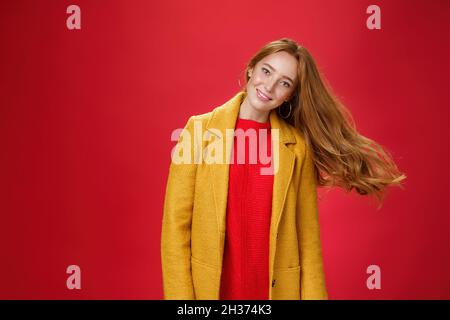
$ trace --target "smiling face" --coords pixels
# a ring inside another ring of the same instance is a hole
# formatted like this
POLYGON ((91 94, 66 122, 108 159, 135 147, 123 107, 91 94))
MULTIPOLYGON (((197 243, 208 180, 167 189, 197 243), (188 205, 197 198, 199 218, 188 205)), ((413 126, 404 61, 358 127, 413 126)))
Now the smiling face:
POLYGON ((284 51, 280 51, 269 55, 265 57, 256 64, 254 68, 248 70, 250 78, 246 86, 249 102, 252 108, 261 111, 269 111, 279 106, 285 101, 289 101, 297 86, 298 80, 297 72, 298 64, 296 58, 284 51))

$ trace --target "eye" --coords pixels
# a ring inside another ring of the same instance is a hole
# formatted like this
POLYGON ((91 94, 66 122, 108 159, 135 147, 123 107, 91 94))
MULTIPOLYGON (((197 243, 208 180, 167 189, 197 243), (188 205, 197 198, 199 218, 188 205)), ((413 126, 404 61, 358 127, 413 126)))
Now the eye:
POLYGON ((266 74, 270 73, 271 72, 267 69, 263 67, 262 66, 262 71, 266 74), (267 72, 266 73, 266 71, 267 71, 267 72))
POLYGON ((285 86, 285 87, 289 88, 290 86, 291 85, 287 82, 285 81, 283 82, 285 86))

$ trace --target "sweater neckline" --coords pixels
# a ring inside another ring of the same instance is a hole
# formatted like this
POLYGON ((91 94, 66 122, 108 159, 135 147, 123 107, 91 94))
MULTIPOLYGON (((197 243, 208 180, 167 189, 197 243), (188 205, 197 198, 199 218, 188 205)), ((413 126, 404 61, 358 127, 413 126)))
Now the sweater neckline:
POLYGON ((265 122, 259 122, 254 120, 241 118, 238 117, 236 125, 236 127, 243 128, 270 128, 270 120, 269 120, 265 122))

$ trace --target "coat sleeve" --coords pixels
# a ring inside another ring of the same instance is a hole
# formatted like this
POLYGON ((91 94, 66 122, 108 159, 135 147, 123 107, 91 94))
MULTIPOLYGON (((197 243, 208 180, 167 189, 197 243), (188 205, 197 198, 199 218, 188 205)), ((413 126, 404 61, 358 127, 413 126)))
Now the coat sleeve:
POLYGON ((194 117, 190 117, 182 132, 174 149, 174 154, 180 154, 180 149, 183 153, 191 151, 191 161, 186 163, 182 163, 172 157, 169 171, 165 194, 162 224, 161 239, 161 256, 164 298, 167 300, 191 300, 195 299, 195 294, 193 286, 191 270, 191 226, 193 207, 194 193, 196 170, 196 165, 193 160, 194 117))
POLYGON ((300 252, 301 278, 301 300, 327 300, 328 298, 323 267, 322 253, 318 212, 316 183, 315 170, 310 148, 306 143, 305 148, 305 154, 302 165, 301 172, 300 185, 298 197, 297 218, 297 225, 300 252))

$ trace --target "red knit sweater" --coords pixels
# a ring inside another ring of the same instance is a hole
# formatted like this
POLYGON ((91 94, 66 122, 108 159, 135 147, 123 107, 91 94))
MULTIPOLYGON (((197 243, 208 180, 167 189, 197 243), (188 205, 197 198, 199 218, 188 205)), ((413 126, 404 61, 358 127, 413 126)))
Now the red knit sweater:
POLYGON ((255 129, 256 139, 252 139, 246 136, 245 141, 245 148, 237 149, 237 133, 235 133, 232 162, 229 168, 229 184, 227 205, 226 234, 221 282, 220 299, 225 300, 245 299, 250 300, 267 300, 269 291, 269 238, 272 203, 273 180, 274 176, 261 174, 261 167, 270 167, 270 163, 262 164, 266 160, 259 156, 261 145, 265 143, 265 157, 271 157, 271 145, 270 122, 262 123, 251 120, 238 118, 235 129, 255 129), (261 129, 266 129, 268 137, 260 142, 261 129), (250 155, 252 151, 253 146, 256 156, 256 163, 252 163, 250 155), (245 163, 238 163, 240 154, 245 157, 245 163), (249 141, 255 141, 250 146, 249 141))

